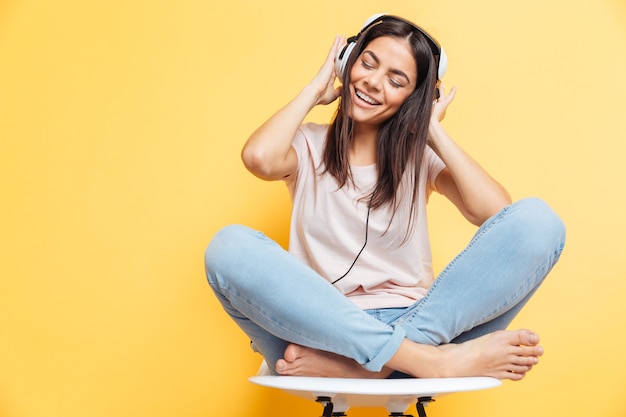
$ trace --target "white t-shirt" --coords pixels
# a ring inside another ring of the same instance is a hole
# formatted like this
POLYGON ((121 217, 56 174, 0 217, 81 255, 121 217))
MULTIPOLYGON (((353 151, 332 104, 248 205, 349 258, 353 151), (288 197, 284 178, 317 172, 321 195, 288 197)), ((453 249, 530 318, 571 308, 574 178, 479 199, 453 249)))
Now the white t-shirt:
MULTIPOLYGON (((350 267, 365 242, 366 223, 369 200, 362 197, 370 195, 376 183, 377 170, 375 165, 351 167, 356 187, 350 183, 339 189, 336 180, 329 174, 322 174, 321 162, 328 126, 308 123, 299 128, 293 143, 298 156, 298 172, 286 181, 293 203, 291 220, 289 252, 303 261, 331 282, 342 276, 350 267)), ((427 224, 426 207, 427 199, 434 187, 434 180, 444 167, 444 162, 427 146, 421 167, 417 213, 413 232, 404 244, 410 211, 410 190, 400 190, 398 194, 404 197, 393 220, 389 226, 392 211, 388 206, 370 212, 367 245, 349 274, 335 284, 336 288, 348 297, 362 309, 398 307, 410 306, 425 295, 434 280, 427 224)))

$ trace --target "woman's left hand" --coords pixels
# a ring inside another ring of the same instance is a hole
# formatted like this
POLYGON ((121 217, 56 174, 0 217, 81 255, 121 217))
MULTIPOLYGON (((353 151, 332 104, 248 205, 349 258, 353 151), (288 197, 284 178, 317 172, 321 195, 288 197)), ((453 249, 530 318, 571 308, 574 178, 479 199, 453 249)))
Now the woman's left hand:
POLYGON ((443 120, 445 116, 447 108, 453 100, 455 96, 456 92, 456 86, 452 88, 448 94, 445 94, 445 89, 443 83, 441 83, 437 88, 439 92, 439 98, 433 102, 433 107, 431 117, 431 121, 439 122, 443 120))

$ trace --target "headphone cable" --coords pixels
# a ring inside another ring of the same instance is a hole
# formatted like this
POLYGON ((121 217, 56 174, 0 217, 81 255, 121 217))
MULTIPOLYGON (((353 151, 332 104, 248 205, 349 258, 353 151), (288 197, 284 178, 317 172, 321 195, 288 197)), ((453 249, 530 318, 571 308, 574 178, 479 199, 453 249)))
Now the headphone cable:
POLYGON ((373 192, 368 205, 368 209, 367 213, 366 222, 365 238, 364 243, 360 250, 356 256, 348 270, 340 277, 330 283, 333 285, 347 276, 354 266, 367 245, 368 238, 369 224, 369 220, 372 202, 375 195, 379 187, 376 187, 373 192))

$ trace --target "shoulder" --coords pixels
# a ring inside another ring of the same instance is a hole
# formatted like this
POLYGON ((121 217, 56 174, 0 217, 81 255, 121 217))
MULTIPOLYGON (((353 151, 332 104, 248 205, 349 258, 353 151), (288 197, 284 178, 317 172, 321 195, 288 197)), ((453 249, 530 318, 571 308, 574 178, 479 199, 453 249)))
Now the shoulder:
POLYGON ((313 153, 320 154, 323 148, 328 130, 328 124, 306 123, 299 127, 293 142, 293 146, 298 154, 302 155, 305 150, 311 151, 315 150, 313 153))
POLYGON ((308 138, 312 139, 316 139, 320 138, 325 139, 329 126, 328 124, 321 124, 310 122, 304 124, 300 126, 299 131, 303 135, 308 138))

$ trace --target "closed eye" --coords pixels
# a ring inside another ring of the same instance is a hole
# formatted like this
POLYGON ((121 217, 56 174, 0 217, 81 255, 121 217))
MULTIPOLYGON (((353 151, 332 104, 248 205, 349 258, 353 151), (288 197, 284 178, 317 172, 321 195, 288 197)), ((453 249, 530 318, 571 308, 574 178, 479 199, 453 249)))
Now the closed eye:
POLYGON ((400 81, 394 78, 391 78, 393 86, 401 87, 405 85, 410 85, 410 80, 408 76, 402 71, 398 70, 391 70, 391 73, 396 77, 398 77, 405 81, 400 81))
POLYGON ((374 65, 371 63, 365 60, 361 60, 361 65, 365 68, 370 69, 374 68, 374 65))
POLYGON ((403 86, 401 83, 396 80, 392 78, 390 78, 389 81, 392 87, 397 88, 399 88, 403 86))

